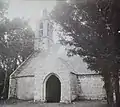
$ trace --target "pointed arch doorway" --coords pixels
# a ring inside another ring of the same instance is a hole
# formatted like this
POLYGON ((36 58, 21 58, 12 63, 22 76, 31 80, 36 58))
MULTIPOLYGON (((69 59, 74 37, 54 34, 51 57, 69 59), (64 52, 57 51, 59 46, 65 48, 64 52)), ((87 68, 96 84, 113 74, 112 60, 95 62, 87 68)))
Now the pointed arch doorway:
POLYGON ((49 102, 60 102, 61 92, 61 85, 60 80, 54 75, 52 75, 47 79, 46 84, 46 101, 49 102))

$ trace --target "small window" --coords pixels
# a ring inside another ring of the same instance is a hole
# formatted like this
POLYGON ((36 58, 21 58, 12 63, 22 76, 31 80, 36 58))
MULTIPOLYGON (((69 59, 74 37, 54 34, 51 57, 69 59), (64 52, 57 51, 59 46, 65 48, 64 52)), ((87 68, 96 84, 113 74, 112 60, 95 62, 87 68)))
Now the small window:
POLYGON ((43 36, 43 23, 41 21, 39 28, 40 28, 39 31, 39 35, 42 36, 43 36))
POLYGON ((49 36, 49 29, 50 31, 49 27, 49 23, 48 22, 47 29, 47 36, 49 36))
POLYGON ((42 36, 43 36, 43 29, 39 30, 39 35, 42 36))
POLYGON ((47 25, 47 29, 49 32, 49 22, 47 25))
POLYGON ((40 23, 40 29, 43 29, 43 23, 40 23))

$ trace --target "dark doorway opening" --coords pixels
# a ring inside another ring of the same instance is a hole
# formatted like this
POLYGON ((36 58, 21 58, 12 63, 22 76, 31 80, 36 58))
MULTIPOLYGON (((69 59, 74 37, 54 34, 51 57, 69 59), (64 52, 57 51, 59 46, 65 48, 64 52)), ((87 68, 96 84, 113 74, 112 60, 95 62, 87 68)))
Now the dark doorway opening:
POLYGON ((61 90, 61 85, 60 81, 55 75, 51 75, 48 79, 46 83, 46 101, 49 102, 60 102, 61 90))

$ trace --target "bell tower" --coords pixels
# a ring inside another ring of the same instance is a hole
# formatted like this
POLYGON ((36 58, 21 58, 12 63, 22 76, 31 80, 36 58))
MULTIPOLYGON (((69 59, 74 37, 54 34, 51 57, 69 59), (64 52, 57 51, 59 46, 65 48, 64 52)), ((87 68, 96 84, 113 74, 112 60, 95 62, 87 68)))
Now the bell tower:
POLYGON ((49 50, 49 49, 51 46, 53 42, 53 24, 49 18, 49 16, 47 10, 48 9, 44 9, 42 12, 42 18, 38 21, 36 25, 38 25, 36 27, 35 38, 34 45, 35 43, 34 47, 34 50, 49 50))

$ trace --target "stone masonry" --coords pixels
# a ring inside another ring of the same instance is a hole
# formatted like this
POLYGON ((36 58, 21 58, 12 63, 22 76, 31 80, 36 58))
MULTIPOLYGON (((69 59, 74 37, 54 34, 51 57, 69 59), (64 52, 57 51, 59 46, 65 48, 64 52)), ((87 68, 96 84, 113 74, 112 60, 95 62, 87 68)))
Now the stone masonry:
POLYGON ((67 52, 65 51, 65 47, 58 43, 54 43, 52 36, 53 26, 52 28, 53 23, 48 19, 47 13, 44 9, 44 14, 43 18, 39 21, 38 20, 35 36, 35 50, 18 68, 12 73, 10 77, 9 94, 9 98, 13 97, 15 98, 27 100, 31 100, 45 102, 51 98, 54 102, 54 95, 49 95, 52 91, 53 87, 57 88, 56 89, 60 88, 60 93, 57 95, 55 95, 57 98, 60 97, 60 101, 58 102, 69 102, 73 101, 77 99, 81 100, 82 99, 101 100, 105 98, 105 91, 103 88, 104 82, 103 84, 102 77, 94 72, 87 69, 87 65, 81 60, 83 59, 78 56, 70 57, 70 58, 67 56, 67 52), (48 81, 53 74, 55 78, 60 81, 60 84, 58 88, 57 86, 59 85, 54 84, 54 80, 53 82, 54 86, 51 84, 48 81), (47 87, 52 89, 50 90, 47 91, 47 87))

